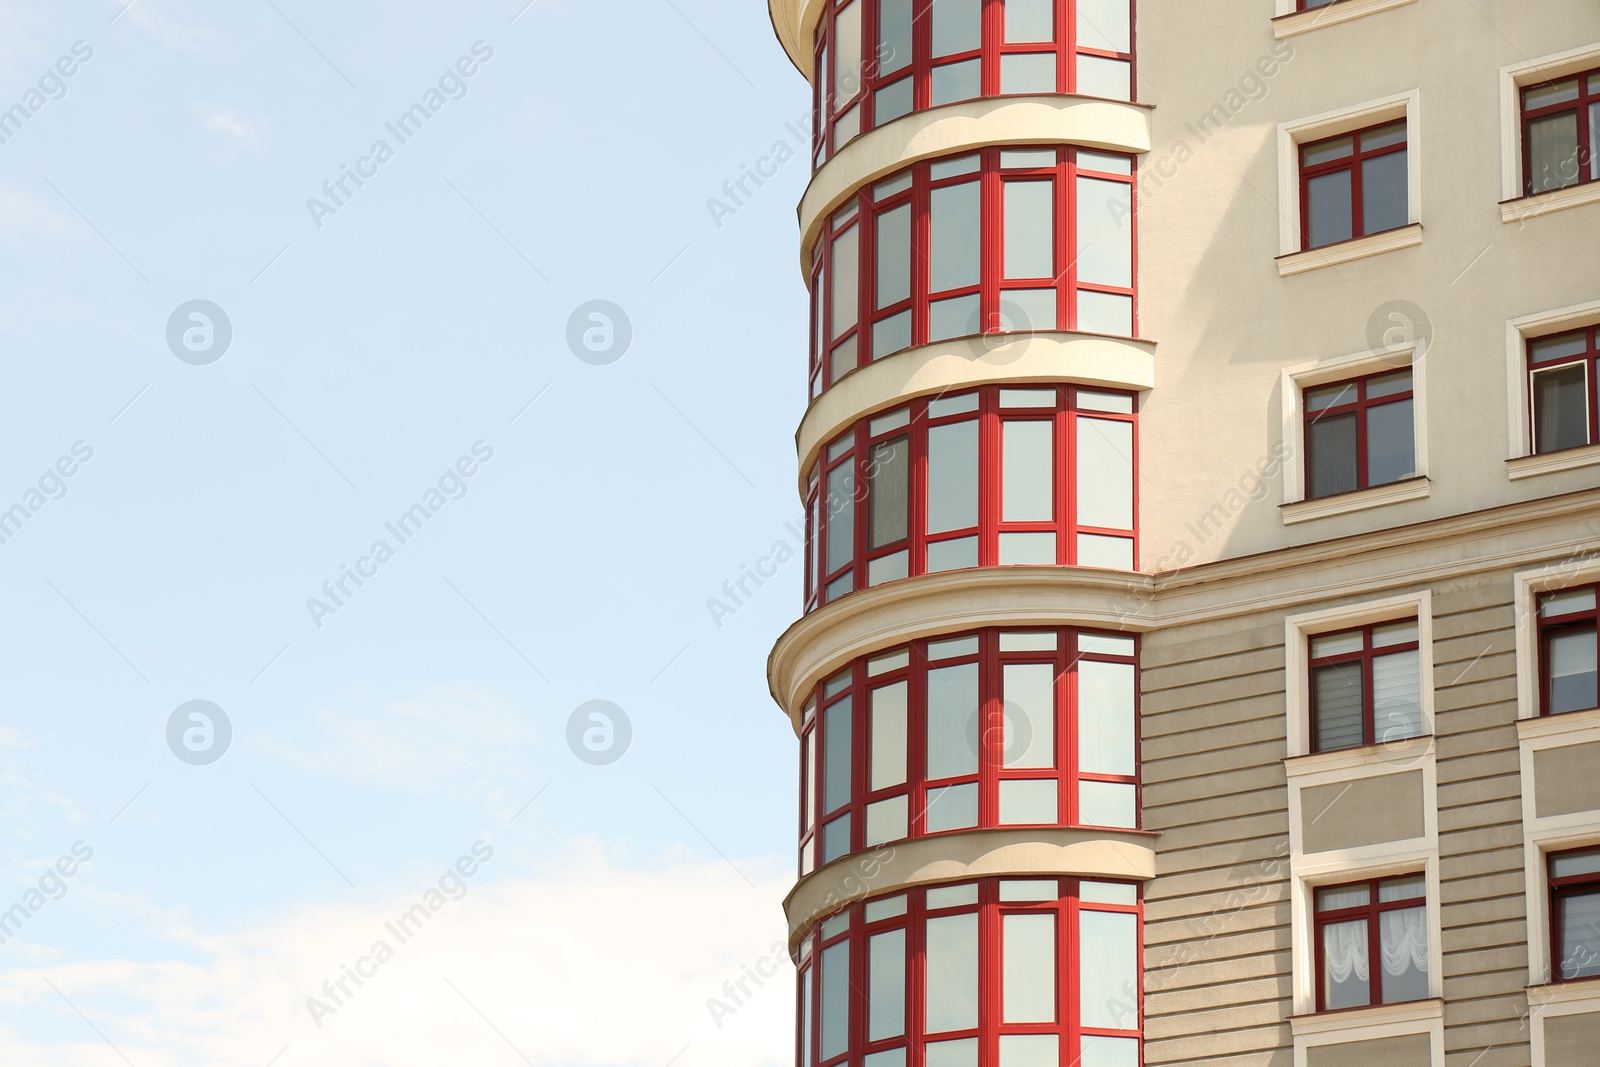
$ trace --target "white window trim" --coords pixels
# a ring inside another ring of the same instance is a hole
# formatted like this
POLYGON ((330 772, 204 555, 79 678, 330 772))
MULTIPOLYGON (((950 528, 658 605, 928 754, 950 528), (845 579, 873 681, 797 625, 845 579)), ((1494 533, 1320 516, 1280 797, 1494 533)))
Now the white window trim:
MULTIPOLYGON (((1530 1009, 1530 1033, 1533 1067, 1547 1067, 1545 1032, 1544 1024, 1547 1019, 1566 1016, 1600 1012, 1600 982, 1591 981, 1530 989, 1528 993, 1530 1009)), ((1548 1067, 1565 1067, 1557 1063, 1548 1067)))
MULTIPOLYGON (((1548 857, 1551 853, 1600 845, 1600 830, 1596 827, 1593 813, 1580 813, 1576 816, 1565 816, 1540 821, 1551 825, 1540 827, 1524 822, 1525 885, 1529 959, 1528 986, 1538 987, 1550 984, 1553 975, 1550 945, 1551 921, 1546 873, 1548 857)), ((1523 745, 1524 782, 1531 782, 1531 752, 1523 745)), ((1524 811, 1531 809, 1533 803, 1524 795, 1524 811)))
POLYGON ((1358 18, 1416 2, 1416 0, 1346 0, 1326 6, 1302 12, 1296 10, 1296 0, 1275 0, 1274 36, 1278 40, 1327 26, 1335 25, 1358 18))
MULTIPOLYGON (((1414 478, 1428 478, 1427 338, 1419 338, 1405 344, 1317 361, 1283 369, 1281 379, 1281 438, 1288 447, 1288 459, 1283 465, 1284 505, 1296 505, 1306 501, 1306 487, 1304 445, 1304 394, 1307 389, 1334 382, 1410 367, 1413 372, 1414 453, 1417 461, 1414 478)), ((1388 486, 1364 491, 1381 497, 1388 486)), ((1427 495, 1425 483, 1423 493, 1402 496, 1408 500, 1427 495)), ((1285 512, 1286 524, 1297 520, 1285 512)), ((1391 501, 1375 498, 1373 506, 1391 501)), ((1363 494, 1344 494, 1352 499, 1363 494)))
POLYGON ((1506 327, 1508 420, 1509 476, 1514 479, 1600 462, 1600 453, 1588 454, 1575 450, 1535 456, 1532 450, 1533 423, 1526 344, 1531 339, 1593 325, 1600 321, 1600 300, 1509 319, 1506 327))
POLYGON ((1559 562, 1517 572, 1515 577, 1514 596, 1518 693, 1518 720, 1540 719, 1539 693, 1540 683, 1538 608, 1537 599, 1540 594, 1568 587, 1600 582, 1600 548, 1591 547, 1573 554, 1559 562))
MULTIPOLYGON (((1301 144, 1391 121, 1407 120, 1408 198, 1408 224, 1415 226, 1422 222, 1421 193, 1422 126, 1420 112, 1420 90, 1406 92, 1278 125, 1280 255, 1289 256, 1301 252, 1299 188, 1300 184, 1299 148, 1301 144)), ((1415 242, 1421 241, 1418 230, 1415 242)))
MULTIPOLYGON (((1314 635, 1391 621, 1400 621, 1415 616, 1419 629, 1419 674, 1423 737, 1434 734, 1434 656, 1431 611, 1431 591, 1426 589, 1414 593, 1286 617, 1286 681, 1288 754, 1291 758, 1311 755, 1309 712, 1309 638, 1314 635)), ((1386 758, 1387 745, 1378 745, 1366 762, 1379 773, 1395 770, 1392 761, 1386 758)))
POLYGON ((1600 199, 1600 183, 1588 183, 1532 197, 1524 197, 1522 167, 1522 128, 1520 90, 1524 86, 1578 72, 1600 64, 1600 43, 1502 67, 1500 71, 1500 86, 1502 121, 1502 194, 1503 220, 1508 222, 1600 199), (1507 212, 1510 201, 1525 201, 1521 209, 1507 212), (1573 188, 1594 195, 1580 198, 1570 196, 1573 188))
POLYGON ((1309 1062, 1309 1051, 1314 1048, 1422 1034, 1430 1035, 1430 1058, 1428 1067, 1440 1067, 1444 1062, 1443 1000, 1433 999, 1329 1015, 1290 1018, 1294 1041, 1294 1067, 1316 1067, 1309 1062))

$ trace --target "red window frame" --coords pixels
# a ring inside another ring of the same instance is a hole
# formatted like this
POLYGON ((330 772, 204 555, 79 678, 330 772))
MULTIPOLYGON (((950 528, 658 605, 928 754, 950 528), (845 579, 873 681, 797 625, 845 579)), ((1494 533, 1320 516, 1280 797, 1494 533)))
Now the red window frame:
POLYGON ((1371 409, 1411 400, 1415 419, 1415 381, 1413 368, 1390 368, 1378 373, 1341 381, 1305 387, 1302 401, 1303 417, 1302 447, 1305 458, 1305 487, 1307 499, 1326 499, 1337 494, 1314 497, 1312 491, 1314 481, 1312 437, 1312 427, 1320 420, 1356 413, 1356 458, 1357 486, 1348 492, 1357 492, 1394 482, 1370 483, 1368 460, 1368 417, 1371 409), (1327 390, 1347 388, 1355 386, 1355 400, 1314 411, 1310 410, 1309 399, 1311 394, 1327 390), (1373 399, 1368 396, 1371 383, 1378 379, 1389 378, 1408 372, 1413 373, 1412 388, 1373 399))
POLYGON ((1351 652, 1319 657, 1312 655, 1308 659, 1310 738, 1310 748, 1313 753, 1325 751, 1347 751, 1353 748, 1377 744, 1375 712, 1374 673, 1373 661, 1377 658, 1421 649, 1420 639, 1376 647, 1374 631, 1409 622, 1414 624, 1418 622, 1416 618, 1392 620, 1370 625, 1312 635, 1311 641, 1345 635, 1362 634, 1362 648, 1351 652), (1315 676, 1319 668, 1344 666, 1359 663, 1363 675, 1362 708, 1363 739, 1361 746, 1322 750, 1319 745, 1318 703, 1315 676))
POLYGON ((1295 11, 1300 12, 1309 11, 1331 6, 1344 1, 1344 0, 1303 0, 1296 0, 1297 6, 1295 11))
POLYGON ((1576 181, 1544 190, 1545 192, 1600 180, 1594 164, 1595 152, 1600 146, 1594 146, 1589 115, 1592 107, 1600 102, 1600 67, 1519 88, 1521 119, 1523 191, 1525 196, 1534 196, 1535 178, 1532 159, 1531 128, 1535 121, 1569 111, 1575 114, 1578 139, 1578 175, 1576 181), (1551 87, 1570 80, 1576 83, 1577 96, 1572 100, 1532 108, 1528 107, 1528 94, 1551 87))
POLYGON ((1550 647, 1552 639, 1559 635, 1592 628, 1597 632, 1596 640, 1600 643, 1600 585, 1568 587, 1539 596, 1538 615, 1539 665, 1539 708, 1541 717, 1574 712, 1555 712, 1551 710, 1551 672, 1550 647), (1597 607, 1577 610, 1547 617, 1544 610, 1546 598, 1553 595, 1586 591, 1593 592, 1597 607))
POLYGON ((1075 94, 1077 87, 1076 56, 1085 55, 1129 63, 1129 102, 1137 99, 1136 32, 1136 0, 1130 0, 1129 52, 1118 52, 1079 45, 1075 3, 1071 0, 1054 0, 1055 40, 1050 42, 1005 43, 1005 0, 987 0, 982 8, 979 48, 934 58, 931 10, 934 0, 912 0, 912 62, 884 74, 880 66, 886 59, 879 24, 881 0, 862 0, 862 75, 854 92, 840 99, 832 96, 837 52, 832 46, 838 16, 852 0, 832 0, 821 15, 813 40, 812 68, 814 124, 813 167, 818 167, 837 150, 836 120, 859 105, 859 129, 862 134, 876 127, 875 93, 906 78, 912 79, 911 115, 938 105, 931 104, 933 68, 974 59, 980 60, 980 91, 976 99, 1007 95, 1001 93, 1001 56, 1019 54, 1045 54, 1055 56, 1057 94, 1075 94))
POLYGON ((1571 448, 1584 447, 1600 442, 1600 376, 1600 325, 1591 327, 1528 339, 1525 345, 1528 379, 1528 415, 1531 438, 1530 443, 1531 454, 1547 454, 1565 449, 1554 449, 1543 452, 1539 449, 1539 427, 1535 381, 1536 375, 1580 364, 1585 370, 1585 398, 1588 418, 1587 441, 1580 445, 1567 446, 1571 448), (1554 341, 1581 337, 1586 351, 1570 356, 1554 357, 1543 363, 1535 362, 1535 350, 1537 346, 1554 341))
POLYGON ((1380 884, 1423 877, 1422 871, 1407 875, 1392 875, 1381 878, 1317 887, 1313 891, 1313 936, 1315 944, 1316 968, 1317 1012, 1355 1011, 1384 1004, 1382 997, 1382 983, 1384 974, 1379 915, 1388 911, 1427 908, 1426 881, 1423 896, 1387 902, 1379 902, 1380 884), (1368 1004, 1336 1009, 1326 1008, 1327 967, 1323 930, 1325 926, 1360 919, 1367 920, 1370 1000, 1368 1004), (1358 888, 1368 888, 1368 904, 1326 912, 1319 911, 1316 902, 1318 892, 1358 888))
MULTIPOLYGON (((1300 223, 1302 251, 1328 245, 1311 245, 1310 181, 1316 178, 1343 170, 1351 170, 1351 235, 1346 241, 1371 235, 1365 230, 1362 164, 1367 160, 1409 150, 1410 134, 1408 118, 1398 122, 1407 126, 1405 138, 1398 143, 1369 150, 1362 149, 1363 138, 1367 135, 1397 125, 1396 119, 1299 145, 1299 173, 1300 223), (1311 166, 1304 163, 1307 153, 1322 146, 1347 137, 1352 138, 1352 150, 1348 156, 1311 166)), ((1408 197, 1415 195, 1408 187, 1408 197)))
POLYGON ((1091 292, 1127 298, 1131 303, 1129 336, 1138 336, 1138 218, 1133 156, 1056 145, 1021 145, 990 148, 922 162, 865 187, 824 221, 812 251, 812 341, 810 363, 810 395, 815 397, 851 370, 873 363, 872 327, 910 309, 909 348, 929 343, 932 303, 974 293, 979 296, 978 328, 972 335, 1009 332, 1001 291, 1050 288, 1055 294, 1056 322, 1028 324, 1031 330, 1080 330, 1079 292, 1091 292), (1076 220, 1080 177, 1128 186, 1129 208, 1130 285, 1122 286, 1081 279, 1076 220), (935 190, 975 181, 979 182, 980 220, 979 283, 934 291, 929 278, 932 197, 935 190), (1054 278, 1005 279, 1003 215, 1006 183, 1029 180, 1052 181, 1054 278), (877 218, 910 204, 910 295, 882 308, 877 307, 877 218), (856 226, 858 272, 853 325, 839 329, 833 321, 832 294, 836 240, 847 234, 856 226), (1048 167, 1003 167, 1008 154, 1035 151, 1056 152, 1055 163, 1048 167), (934 178, 934 168, 971 157, 979 160, 976 170, 934 178), (876 199, 876 191, 910 178, 909 187, 876 199), (1099 170, 1092 164, 1113 160, 1126 170, 1099 170), (1092 166, 1079 166, 1080 153, 1092 166), (836 353, 841 367, 835 375, 836 353))
MULTIPOLYGON (((879 846, 867 843, 867 811, 872 804, 905 797, 907 808, 907 835, 900 841, 1000 826, 1080 826, 1080 783, 1093 782, 1133 786, 1134 822, 1140 822, 1141 783, 1137 736, 1132 776, 1082 771, 1078 734, 1079 662, 1087 661, 1133 667, 1133 723, 1137 733, 1141 697, 1137 689, 1139 640, 1134 636, 1132 653, 1079 652, 1079 638, 1133 636, 1074 628, 1044 629, 1022 627, 984 630, 914 641, 904 647, 906 665, 872 673, 874 662, 902 650, 893 649, 863 657, 819 685, 803 714, 799 869, 802 876, 830 861, 822 851, 820 836, 827 825, 844 816, 850 819, 849 855, 879 846), (945 778, 927 779, 927 688, 932 671, 977 664, 978 721, 975 769, 945 778), (1004 668, 1016 664, 1049 664, 1054 667, 1055 718, 1053 767, 1005 765, 1004 668), (905 782, 871 790, 871 692, 904 682, 906 686, 906 725, 905 782), (1058 795, 1058 821, 1046 824, 1000 823, 1001 782, 1032 779, 1055 781, 1058 795), (846 698, 851 702, 849 801, 833 809, 826 808, 826 712, 846 698), (930 791, 969 784, 978 786, 977 826, 931 831, 923 829, 930 791), (1054 634, 1055 650, 1001 651, 1000 634, 1054 634), (929 660, 929 643, 976 637, 977 651, 929 660)), ((1114 829, 1137 832, 1137 826, 1114 829)))
POLYGON ((926 1053, 926 925, 930 918, 975 914, 978 926, 978 1026, 962 1030, 938 1033, 936 1040, 977 1039, 979 1064, 999 1063, 999 1038, 1008 1035, 1047 1034, 1061 1038, 1061 1063, 1079 1063, 1083 1036, 1139 1040, 1139 1063, 1143 1063, 1143 988, 1134 991, 1129 1005, 1133 1019, 1126 1029, 1083 1026, 1079 999, 1083 982, 1079 956, 1081 915, 1087 911, 1135 916, 1137 973, 1144 975, 1143 900, 1139 885, 1113 879, 1016 877, 988 878, 953 884, 977 886, 977 903, 929 909, 928 893, 951 885, 935 885, 905 890, 905 913, 866 921, 866 910, 876 900, 856 901, 814 925, 801 939, 798 955, 797 1019, 797 1063, 802 1067, 834 1067, 860 1062, 873 1053, 906 1049, 908 1065, 922 1063, 926 1053), (1043 1023, 1005 1023, 1004 1018, 1003 919, 1018 914, 1055 915, 1056 1021, 1043 1023), (906 955, 904 1034, 869 1041, 868 1017, 869 995, 868 944, 872 935, 904 930, 906 955), (825 1059, 808 1053, 820 1052, 822 992, 817 981, 822 950, 840 944, 849 944, 848 1034, 844 1053, 825 1059), (1001 901, 1001 882, 1053 883, 1057 897, 1039 901, 1001 901), (1083 884, 1120 885, 1134 891, 1135 903, 1120 904, 1081 900, 1081 888, 1083 884), (840 917, 848 917, 848 927, 822 931, 840 917), (809 1035, 804 1030, 808 992, 811 1006, 809 1035))
MULTIPOLYGON (((1567 977, 1563 972, 1562 944, 1563 936, 1561 901, 1568 896, 1600 892, 1600 872, 1557 878, 1554 873, 1555 863, 1561 858, 1577 854, 1597 851, 1593 846, 1548 854, 1546 862, 1546 874, 1548 887, 1551 981, 1555 983, 1593 979, 1595 974, 1567 977)), ((1600 959, 1600 937, 1596 937, 1595 948, 1600 959)))
POLYGON ((1068 385, 1021 383, 1015 386, 986 386, 952 397, 921 398, 907 404, 908 423, 872 434, 872 425, 881 415, 862 420, 823 449, 808 484, 806 504, 809 567, 804 584, 808 612, 851 592, 871 587, 871 564, 888 556, 906 552, 906 577, 926 574, 929 545, 971 536, 978 539, 977 567, 999 566, 1002 534, 1048 532, 1056 534, 1055 566, 1077 565, 1079 534, 1128 539, 1135 568, 1139 559, 1138 396, 1126 392, 1068 385), (1080 524, 1076 466, 1081 422, 1086 419, 1125 423, 1131 427, 1133 525, 1121 529, 1080 524), (929 429, 975 419, 978 424, 978 499, 977 526, 929 534, 926 530, 929 429), (1054 507, 1052 520, 1032 522, 1003 521, 1004 424, 1043 420, 1053 424, 1054 507), (909 449, 907 537, 873 548, 870 541, 870 482, 874 448, 903 436, 909 449), (827 566, 827 537, 843 503, 829 490, 831 473, 853 471, 843 482, 849 486, 853 544, 849 560, 834 569, 827 566), (1017 390, 1055 392, 1055 404, 1035 407, 1002 407, 1003 395, 1017 390), (976 395, 975 410, 931 416, 930 403, 976 395), (1132 410, 1117 413, 1083 405, 1085 395, 1124 398, 1132 410))

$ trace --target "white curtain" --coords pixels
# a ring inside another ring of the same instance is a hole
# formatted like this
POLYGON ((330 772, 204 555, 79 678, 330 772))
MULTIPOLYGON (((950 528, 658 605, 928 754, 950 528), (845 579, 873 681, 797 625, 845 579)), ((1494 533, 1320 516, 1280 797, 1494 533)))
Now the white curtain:
POLYGON ((1392 976, 1401 976, 1410 968, 1425 974, 1428 966, 1428 949, 1425 908, 1412 908, 1386 912, 1380 916, 1381 948, 1385 973, 1392 976))
POLYGON ((1323 931, 1325 964, 1332 979, 1338 985, 1348 981, 1353 974, 1363 982, 1368 982, 1370 975, 1367 948, 1367 924, 1363 921, 1326 926, 1323 931))

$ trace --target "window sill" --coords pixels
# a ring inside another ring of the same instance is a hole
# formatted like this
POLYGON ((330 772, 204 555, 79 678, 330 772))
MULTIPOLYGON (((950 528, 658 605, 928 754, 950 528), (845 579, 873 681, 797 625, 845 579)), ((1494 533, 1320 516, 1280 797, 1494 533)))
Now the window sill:
POLYGON ((1500 202, 1503 223, 1509 223, 1522 221, 1550 213, 1600 202, 1600 181, 1590 181, 1547 192, 1500 202))
POLYGON ((1600 445, 1591 445, 1507 460, 1508 477, 1513 481, 1596 465, 1600 465, 1600 445))
POLYGON ((1544 1007, 1569 1004, 1590 1005, 1600 1004, 1600 976, 1525 986, 1531 1007, 1544 1007))
POLYGON ((1288 778, 1293 779, 1307 775, 1329 772, 1350 772, 1371 770, 1380 773, 1413 766, 1434 753, 1434 734, 1424 734, 1398 741, 1369 745, 1323 753, 1313 753, 1289 756, 1283 760, 1288 778))
POLYGON ((1419 476, 1386 485, 1325 498, 1288 503, 1280 506, 1284 525, 1290 525, 1403 502, 1425 499, 1431 494, 1431 480, 1425 476, 1419 476))
POLYGON ((1600 708, 1518 719, 1517 726, 1520 740, 1540 739, 1569 734, 1586 734, 1600 730, 1600 708))
POLYGON ((1275 17, 1273 21, 1274 38, 1280 40, 1316 29, 1341 23, 1412 3, 1417 0, 1341 0, 1328 6, 1301 12, 1293 12, 1275 17))
POLYGON ((1443 1018, 1443 999, 1435 998, 1403 1003, 1290 1016, 1289 1021, 1295 1038, 1341 1033, 1341 1042, 1359 1040, 1362 1036, 1343 1033, 1379 1027, 1388 1028, 1406 1024, 1427 1024, 1443 1018))
POLYGON ((1279 256, 1276 260, 1280 277, 1284 277, 1420 245, 1422 241, 1423 229, 1419 222, 1407 226, 1307 250, 1279 256))

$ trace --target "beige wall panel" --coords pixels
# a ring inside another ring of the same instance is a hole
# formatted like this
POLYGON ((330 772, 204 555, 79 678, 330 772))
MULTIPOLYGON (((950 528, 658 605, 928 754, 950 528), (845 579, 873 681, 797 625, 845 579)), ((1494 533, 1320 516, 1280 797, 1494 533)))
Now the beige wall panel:
POLYGON ((1180 661, 1154 670, 1147 668, 1142 672, 1141 683, 1147 693, 1184 687, 1195 682, 1207 682, 1222 678, 1280 671, 1284 668, 1284 655, 1281 640, 1275 646, 1197 660, 1180 661))
POLYGON ((1600 1059, 1600 1012, 1547 1018, 1545 1024, 1546 1067, 1590 1067, 1600 1059))
POLYGON ((1451 798, 1461 802, 1463 797, 1452 788, 1449 796, 1440 796, 1439 827, 1442 834, 1485 825, 1501 827, 1506 836, 1514 840, 1520 838, 1521 801, 1519 792, 1501 799, 1483 801, 1479 803, 1459 803, 1455 806, 1447 806, 1445 802, 1451 798))
POLYGON ((1146 828, 1156 829, 1181 825, 1186 822, 1202 823, 1217 820, 1256 815, 1276 814, 1287 822, 1286 798, 1282 788, 1208 797, 1185 802, 1156 806, 1146 805, 1144 815, 1146 828))
POLYGON ((1219 773, 1236 765, 1229 755, 1245 746, 1271 743, 1286 744, 1282 714, 1272 719, 1259 719, 1247 722, 1199 729, 1153 738, 1146 736, 1142 747, 1143 759, 1148 763, 1184 756, 1216 755, 1219 773))
POLYGON ((1537 816, 1543 818, 1580 812, 1600 811, 1600 742, 1539 750, 1533 754, 1537 816))
POLYGON ((1273 721, 1282 723, 1284 718, 1284 696, 1280 688, 1257 697, 1201 709, 1190 707, 1161 707, 1161 699, 1165 694, 1144 698, 1141 704, 1141 720, 1143 736, 1148 739, 1178 735, 1197 728, 1241 722, 1273 721))
POLYGON ((1302 793, 1302 846, 1307 854, 1425 836, 1423 778, 1420 770, 1365 779, 1353 786, 1348 783, 1306 788, 1302 793), (1381 811, 1382 819, 1373 817, 1381 811))
MULTIPOLYGON (((1468 708, 1494 703, 1511 703, 1517 699, 1517 690, 1514 678, 1506 677, 1480 682, 1472 682, 1441 687, 1436 693, 1436 707, 1440 712, 1458 708, 1468 708)), ((1450 676, 1446 675, 1443 680, 1448 682, 1450 676)))
POLYGON ((1273 617, 1249 616, 1242 618, 1187 626, 1154 632, 1145 637, 1141 650, 1141 658, 1146 667, 1156 669, 1176 664, 1201 662, 1218 657, 1230 656, 1283 647, 1284 635, 1281 618, 1277 618, 1277 626, 1272 625, 1273 617))
POLYGON ((1308 1052, 1307 1067, 1427 1067, 1431 1053, 1430 1038, 1425 1034, 1370 1041, 1312 1047, 1308 1052))

